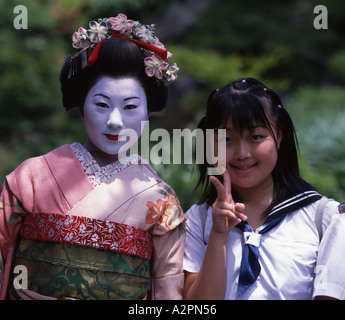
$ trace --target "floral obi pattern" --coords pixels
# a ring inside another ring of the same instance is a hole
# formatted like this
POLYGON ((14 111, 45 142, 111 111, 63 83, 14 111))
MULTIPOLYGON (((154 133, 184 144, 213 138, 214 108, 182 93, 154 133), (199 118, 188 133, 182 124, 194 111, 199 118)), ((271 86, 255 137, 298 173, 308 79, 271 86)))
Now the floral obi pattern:
MULTIPOLYGON (((107 300, 133 300, 144 299, 148 294, 150 286, 150 260, 152 253, 152 246, 151 235, 147 232, 138 228, 118 223, 79 216, 39 213, 33 213, 26 217, 20 233, 22 237, 17 252, 15 264, 26 266, 28 273, 28 292, 35 292, 41 295, 58 299, 107 300)), ((11 290, 10 299, 20 299, 16 290, 11 290)))
POLYGON ((138 228, 131 226, 109 221, 94 219, 87 217, 57 214, 37 213, 32 213, 26 217, 20 235, 25 238, 33 240, 38 240, 52 242, 65 243, 117 252, 138 257, 149 260, 152 254, 152 244, 151 235, 147 232, 138 228))

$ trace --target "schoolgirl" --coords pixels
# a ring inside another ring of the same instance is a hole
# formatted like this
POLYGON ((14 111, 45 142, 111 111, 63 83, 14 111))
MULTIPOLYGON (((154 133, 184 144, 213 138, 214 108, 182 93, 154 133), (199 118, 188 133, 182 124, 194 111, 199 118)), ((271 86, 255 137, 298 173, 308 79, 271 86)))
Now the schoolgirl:
MULTIPOLYGON (((299 171, 296 135, 292 121, 278 94, 254 78, 245 78, 231 83, 222 88, 211 93, 208 100, 206 114, 201 120, 199 126, 202 130, 211 129, 226 129, 225 143, 226 163, 225 171, 222 175, 208 177, 207 172, 208 164, 198 164, 200 177, 197 185, 203 187, 200 201, 188 210, 186 223, 187 235, 184 259, 185 280, 184 295, 185 299, 306 299, 345 298, 345 253, 344 249, 345 237, 345 215, 340 214, 344 207, 336 201, 323 197, 311 185, 301 178, 299 171)), ((214 143, 217 151, 218 139, 216 130, 214 143)))

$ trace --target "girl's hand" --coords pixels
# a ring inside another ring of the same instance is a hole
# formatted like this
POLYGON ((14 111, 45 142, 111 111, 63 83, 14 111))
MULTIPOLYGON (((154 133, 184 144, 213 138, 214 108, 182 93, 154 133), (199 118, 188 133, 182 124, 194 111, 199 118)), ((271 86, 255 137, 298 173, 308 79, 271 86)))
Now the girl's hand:
POLYGON ((230 175, 228 170, 226 169, 223 175, 223 184, 215 177, 211 175, 210 179, 217 191, 217 198, 212 207, 212 218, 213 224, 212 228, 214 232, 219 233, 227 233, 236 225, 242 221, 248 220, 247 218, 243 213, 245 209, 245 205, 241 203, 234 203, 231 192, 231 180, 230 175))

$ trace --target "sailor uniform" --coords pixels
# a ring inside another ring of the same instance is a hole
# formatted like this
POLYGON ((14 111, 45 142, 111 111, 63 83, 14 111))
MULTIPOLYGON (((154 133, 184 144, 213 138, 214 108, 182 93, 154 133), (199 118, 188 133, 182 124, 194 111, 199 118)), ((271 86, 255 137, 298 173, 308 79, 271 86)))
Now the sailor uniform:
MULTIPOLYGON (((322 229, 323 237, 320 245, 319 232, 315 222, 315 218, 322 196, 314 191, 306 189, 302 192, 292 191, 282 196, 279 205, 275 206, 262 226, 254 231, 246 222, 242 222, 230 231, 227 241, 227 266, 225 299, 239 299, 243 300, 254 299, 301 299, 306 300, 311 299, 318 295, 325 295, 345 300, 345 252, 344 248, 345 240, 345 216, 339 213, 339 203, 333 200, 327 201, 322 211, 322 229)), ((204 204, 192 206, 186 214, 187 218, 186 226, 187 234, 184 262, 184 270, 193 273, 198 273, 202 264, 212 224, 212 207, 204 204), (202 211, 206 213, 204 219, 202 211)))

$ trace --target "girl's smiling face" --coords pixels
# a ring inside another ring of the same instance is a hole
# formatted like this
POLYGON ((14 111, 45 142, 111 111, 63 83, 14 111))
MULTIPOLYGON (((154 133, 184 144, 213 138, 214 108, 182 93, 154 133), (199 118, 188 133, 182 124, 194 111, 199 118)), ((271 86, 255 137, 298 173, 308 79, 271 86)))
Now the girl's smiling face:
MULTIPOLYGON (((273 137, 270 131, 266 127, 259 125, 248 128, 240 132, 234 128, 231 118, 229 118, 225 126, 226 132, 225 140, 226 144, 225 150, 226 154, 226 166, 230 173, 232 185, 235 191, 240 192, 241 190, 259 187, 269 184, 274 184, 271 173, 276 165, 278 157, 278 151, 281 140, 280 135, 277 135, 273 125, 272 126, 274 133, 276 137, 273 137)), ((217 139, 215 139, 215 146, 217 149, 217 139)))
POLYGON ((126 133, 125 129, 130 129, 136 133, 136 138, 140 137, 142 130, 141 122, 147 120, 148 115, 147 102, 145 91, 137 80, 130 78, 119 78, 103 77, 91 88, 86 97, 83 110, 83 116, 87 137, 85 147, 92 155, 101 166, 117 160, 119 152, 123 152, 120 148, 126 144, 127 139, 122 138, 125 141, 120 141, 122 135, 126 133))

